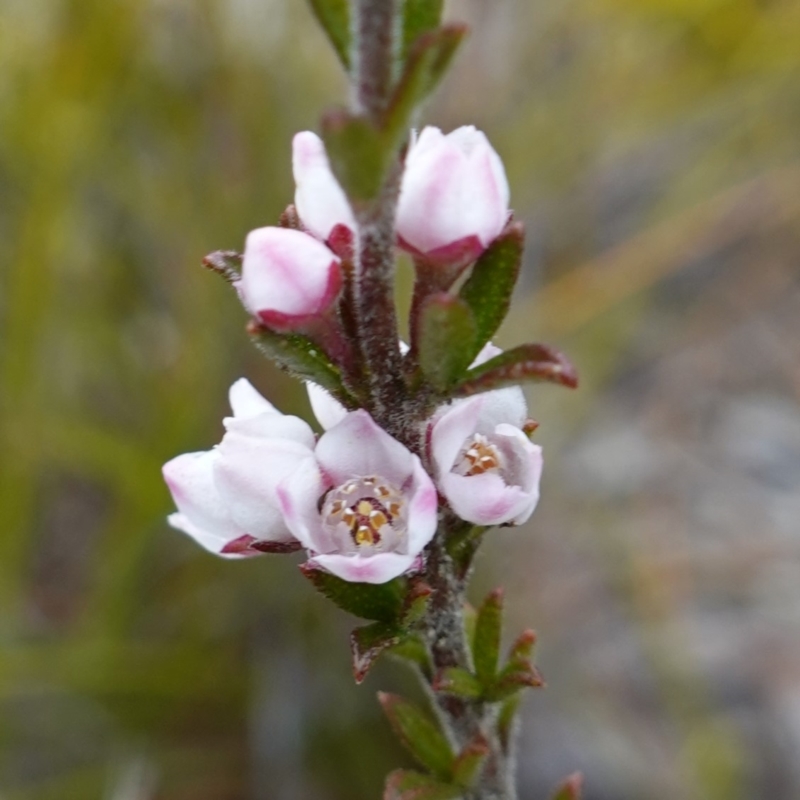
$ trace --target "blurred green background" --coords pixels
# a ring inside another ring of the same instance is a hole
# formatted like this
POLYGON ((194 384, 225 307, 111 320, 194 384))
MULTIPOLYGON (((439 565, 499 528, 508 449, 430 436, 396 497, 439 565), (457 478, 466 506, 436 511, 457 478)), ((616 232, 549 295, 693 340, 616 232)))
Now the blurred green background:
MULTIPOLYGON (((171 506, 159 466, 171 456, 218 442, 229 382, 245 374, 282 409, 307 414, 304 393, 254 354, 243 332, 245 318, 232 292, 198 265, 208 250, 240 247, 247 230, 273 222, 292 196, 290 140, 346 94, 337 63, 302 0, 4 0, 0 5, 0 799, 7 800, 376 800, 386 771, 407 761, 379 715, 374 691, 410 685, 399 666, 384 663, 361 687, 352 686, 346 637, 353 621, 314 595, 287 556, 232 563, 210 557, 163 521, 171 506)), ((526 700, 520 761, 521 798, 539 798, 573 768, 586 772, 589 800, 795 800, 800 797, 800 20, 798 0, 462 0, 448 5, 448 17, 470 21, 474 32, 425 119, 448 129, 471 122, 485 130, 507 164, 514 208, 529 230, 525 276, 500 345, 539 338, 568 350, 583 375, 577 394, 546 386, 529 394, 547 456, 543 499, 529 526, 492 535, 478 566, 476 589, 506 583, 513 627, 536 626, 547 687, 526 700)))

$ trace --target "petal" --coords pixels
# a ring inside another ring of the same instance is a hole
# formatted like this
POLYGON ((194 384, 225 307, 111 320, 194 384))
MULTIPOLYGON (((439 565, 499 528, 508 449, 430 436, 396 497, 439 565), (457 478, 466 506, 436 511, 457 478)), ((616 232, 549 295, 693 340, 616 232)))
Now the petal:
POLYGON ((327 240, 336 225, 344 225, 352 231, 357 229, 351 208, 341 187, 332 173, 323 142, 317 135, 309 131, 297 133, 293 140, 293 151, 292 164, 294 177, 296 184, 295 205, 303 225, 315 236, 323 241, 327 240))
POLYGON ((340 403, 327 391, 315 383, 307 380, 306 385, 308 396, 314 415, 324 430, 328 430, 343 420, 348 413, 346 408, 340 403))
POLYGON ((471 476, 463 476, 450 472, 441 477, 439 483, 440 488, 456 514, 464 520, 480 525, 496 525, 513 521, 525 513, 530 503, 530 497, 519 486, 508 486, 499 475, 488 473, 471 476))
POLYGON ((220 557, 230 559, 236 559, 263 555, 257 551, 249 551, 234 553, 225 553, 221 550, 234 539, 229 540, 211 533, 195 525, 185 515, 178 513, 169 514, 167 519, 170 526, 187 534, 206 550, 220 557))
POLYGON ((272 313, 288 317, 315 315, 325 310, 335 300, 341 281, 340 260, 324 245, 310 235, 296 230, 273 227, 265 227, 250 232, 247 237, 242 267, 242 277, 237 286, 244 305, 254 315, 263 316, 272 313))
POLYGON ((523 426, 527 418, 527 405, 523 391, 518 385, 486 392, 481 395, 483 402, 474 432, 488 435, 493 432, 498 425, 505 424, 519 428, 523 426))
POLYGON ((220 494, 214 478, 214 466, 218 458, 218 451, 214 450, 182 454, 166 463, 162 469, 163 475, 181 516, 187 520, 197 529, 219 538, 223 543, 246 533, 237 527, 230 516, 228 508, 220 494))
POLYGON ((438 417, 434 423, 431 436, 431 455, 436 466, 438 477, 448 473, 453 467, 460 451, 465 444, 474 434, 484 401, 484 395, 477 395, 466 400, 454 403, 438 417))
POLYGON ((416 555, 403 555, 396 553, 380 553, 366 557, 341 555, 335 554, 314 556, 309 559, 309 563, 322 567, 338 577, 350 582, 378 584, 386 583, 402 574, 411 568, 416 560, 416 555))
POLYGON ((379 476, 395 484, 398 488, 403 486, 413 472, 413 457, 409 450, 378 426, 366 411, 358 410, 348 414, 341 422, 322 435, 316 447, 317 461, 335 486, 353 477, 379 476))
POLYGON ((259 393, 247 379, 241 377, 231 385, 229 392, 229 400, 234 417, 241 418, 250 417, 267 412, 279 413, 276 408, 259 393))
POLYGON ((313 432, 308 424, 299 418, 291 415, 285 415, 278 412, 270 412, 248 417, 228 417, 223 420, 223 424, 228 432, 257 438, 284 439, 298 443, 312 450, 316 440, 313 432))
POLYGON ((214 476, 220 495, 228 506, 232 517, 244 532, 258 539, 273 541, 286 541, 293 538, 284 520, 276 491, 277 485, 295 470, 312 453, 308 447, 287 439, 270 439, 253 437, 229 431, 218 448, 219 457, 214 466, 214 476))
POLYGON ((276 493, 285 522, 288 528, 306 549, 320 553, 330 552, 334 547, 329 534, 322 525, 319 509, 319 502, 328 487, 315 458, 311 455, 303 460, 291 474, 277 485, 276 493))
POLYGON ((407 555, 418 555, 431 540, 436 532, 438 521, 438 498, 435 486, 429 475, 425 471, 419 458, 414 455, 414 461, 412 481, 408 491, 409 496, 408 523, 408 537, 406 551, 407 555))

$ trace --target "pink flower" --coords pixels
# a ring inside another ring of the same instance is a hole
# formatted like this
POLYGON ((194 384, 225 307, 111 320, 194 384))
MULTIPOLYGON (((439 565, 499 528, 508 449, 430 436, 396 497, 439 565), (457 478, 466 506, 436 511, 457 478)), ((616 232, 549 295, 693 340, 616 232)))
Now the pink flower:
MULTIPOLYGON (((479 525, 522 524, 531 516, 538 502, 542 462, 541 447, 532 443, 522 429, 527 417, 527 408, 522 390, 517 386, 484 393, 468 399, 456 401, 435 416, 430 431, 430 451, 438 487, 456 514, 465 520, 479 525)), ((475 360, 481 364, 501 351, 489 343, 475 360)))
POLYGON ((311 236, 296 230, 274 227, 265 227, 251 231, 247 236, 243 261, 241 278, 236 284, 241 300, 249 312, 271 327, 278 329, 293 329, 316 318, 330 308, 338 296, 342 281, 340 261, 327 247, 311 236))
POLYGON ((437 525, 437 494, 431 479, 425 472, 418 457, 380 428, 363 409, 351 413, 319 438, 313 458, 309 458, 288 478, 279 485, 278 494, 287 526, 311 554, 310 563, 350 582, 385 583, 414 567, 425 545, 433 538, 437 525))
POLYGON ((170 524, 189 535, 210 552, 228 557, 252 556, 278 545, 291 545, 295 540, 284 521, 276 493, 278 483, 292 473, 313 451, 314 435, 309 426, 299 418, 281 414, 244 379, 240 379, 230 388, 230 401, 234 416, 224 420, 226 432, 220 445, 211 450, 180 455, 164 465, 163 474, 179 511, 168 518, 170 524))
POLYGON ((509 188, 501 160, 483 133, 470 126, 465 126, 445 135, 436 127, 426 127, 412 145, 407 155, 398 207, 396 224, 400 245, 413 253, 424 255, 431 261, 445 263, 468 263, 476 259, 501 232, 508 221, 509 188))
POLYGON ((304 131, 295 135, 293 142, 293 156, 292 161, 293 173, 296 184, 295 207, 305 228, 320 240, 327 242, 336 227, 341 226, 349 231, 350 235, 357 229, 353 213, 343 190, 332 173, 323 142, 317 135, 309 131, 304 131))

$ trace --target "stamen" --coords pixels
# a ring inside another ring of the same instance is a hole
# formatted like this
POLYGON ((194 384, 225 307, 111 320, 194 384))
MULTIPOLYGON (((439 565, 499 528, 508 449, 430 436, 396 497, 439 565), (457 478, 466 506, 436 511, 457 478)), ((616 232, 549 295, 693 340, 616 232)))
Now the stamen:
POLYGON ((500 452, 497 447, 481 434, 477 434, 471 439, 466 442, 460 458, 454 467, 454 473, 465 476, 472 476, 484 474, 488 472, 501 473, 503 466, 503 460, 500 452))

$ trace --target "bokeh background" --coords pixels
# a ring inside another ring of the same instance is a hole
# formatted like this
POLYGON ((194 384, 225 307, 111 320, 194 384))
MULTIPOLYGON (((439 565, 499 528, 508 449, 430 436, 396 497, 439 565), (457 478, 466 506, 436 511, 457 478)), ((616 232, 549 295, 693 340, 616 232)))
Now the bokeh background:
MULTIPOLYGON (((206 448, 219 439, 229 382, 245 374, 282 409, 308 414, 304 393, 253 352, 243 332, 244 314, 227 286, 198 266, 206 251, 240 246, 248 229, 273 222, 293 195, 289 158, 292 132, 314 127, 322 108, 341 101, 346 90, 335 59, 302 0, 4 0, 0 5, 0 799, 13 800, 377 800, 386 771, 406 763, 373 699, 376 688, 412 689, 400 665, 382 664, 361 688, 352 685, 346 637, 354 621, 314 595, 288 556, 233 563, 211 558, 163 521, 171 506, 159 465, 179 452, 206 448)), ((478 566, 476 589, 507 585, 513 630, 533 624, 540 636, 539 662, 549 684, 526 702, 520 763, 521 798, 544 798, 565 773, 584 770, 589 800, 797 800, 800 787, 800 2, 789 0, 462 0, 448 5, 448 17, 470 21, 474 33, 425 119, 447 128, 471 122, 486 130, 507 164, 516 212, 530 231, 524 278, 499 344, 542 339, 570 352, 584 380, 578 393, 546 386, 529 392, 547 459, 543 501, 529 526, 491 535, 478 566)))

